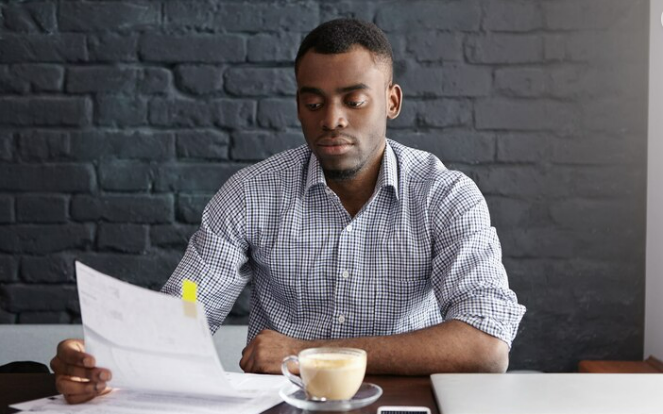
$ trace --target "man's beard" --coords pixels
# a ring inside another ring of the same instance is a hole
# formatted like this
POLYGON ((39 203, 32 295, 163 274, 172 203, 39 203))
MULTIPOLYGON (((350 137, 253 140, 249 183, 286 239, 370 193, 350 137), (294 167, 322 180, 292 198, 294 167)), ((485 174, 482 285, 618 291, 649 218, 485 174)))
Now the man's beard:
POLYGON ((345 181, 350 180, 356 177, 357 173, 360 171, 364 164, 360 164, 352 168, 339 170, 328 170, 323 168, 323 171, 327 180, 334 181, 345 181))

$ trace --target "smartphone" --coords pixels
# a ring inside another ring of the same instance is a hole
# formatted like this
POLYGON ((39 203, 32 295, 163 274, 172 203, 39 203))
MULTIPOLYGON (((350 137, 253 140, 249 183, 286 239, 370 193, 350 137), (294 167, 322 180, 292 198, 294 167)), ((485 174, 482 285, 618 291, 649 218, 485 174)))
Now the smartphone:
POLYGON ((378 408, 377 414, 432 414, 429 408, 421 406, 382 406, 378 408))

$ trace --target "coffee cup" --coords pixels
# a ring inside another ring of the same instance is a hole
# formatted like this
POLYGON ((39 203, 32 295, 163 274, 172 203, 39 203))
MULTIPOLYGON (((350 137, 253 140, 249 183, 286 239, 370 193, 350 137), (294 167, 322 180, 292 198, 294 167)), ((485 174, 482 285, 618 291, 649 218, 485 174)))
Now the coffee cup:
POLYGON ((282 373, 294 384, 304 389, 308 399, 321 401, 334 400, 349 400, 357 393, 365 376, 367 357, 365 350, 351 348, 312 348, 301 351, 297 356, 292 355, 285 358, 282 363, 282 373), (293 375, 288 368, 290 361, 299 367, 300 377, 293 375))

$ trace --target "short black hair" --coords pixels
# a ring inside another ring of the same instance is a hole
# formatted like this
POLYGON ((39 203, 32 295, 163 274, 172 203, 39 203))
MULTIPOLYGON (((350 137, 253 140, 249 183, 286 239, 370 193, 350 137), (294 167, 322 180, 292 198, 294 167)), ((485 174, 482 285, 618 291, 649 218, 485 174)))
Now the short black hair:
POLYGON ((295 62, 295 71, 297 72, 299 63, 303 56, 312 48, 316 53, 327 54, 338 54, 347 52, 354 47, 359 45, 365 48, 373 54, 376 61, 388 65, 391 74, 393 66, 393 54, 391 46, 384 32, 372 23, 352 18, 340 18, 323 23, 310 32, 304 39, 299 48, 295 62))

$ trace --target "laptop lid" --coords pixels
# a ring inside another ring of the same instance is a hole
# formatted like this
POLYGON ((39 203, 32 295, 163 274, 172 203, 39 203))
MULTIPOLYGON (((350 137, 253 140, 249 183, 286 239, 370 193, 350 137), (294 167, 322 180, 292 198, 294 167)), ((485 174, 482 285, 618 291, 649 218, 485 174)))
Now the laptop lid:
POLYGON ((435 374, 430 376, 440 414, 648 414, 663 413, 663 375, 659 374, 522 374, 435 374))

